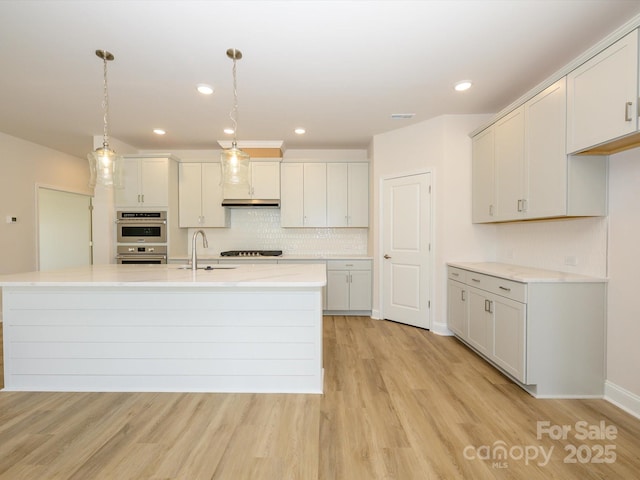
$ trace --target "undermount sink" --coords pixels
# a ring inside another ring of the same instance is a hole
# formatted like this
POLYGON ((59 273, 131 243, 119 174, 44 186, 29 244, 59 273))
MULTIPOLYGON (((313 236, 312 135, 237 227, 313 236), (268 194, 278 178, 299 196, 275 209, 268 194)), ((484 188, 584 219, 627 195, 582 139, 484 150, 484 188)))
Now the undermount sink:
MULTIPOLYGON (((230 269, 234 269, 238 267, 234 265, 208 265, 206 266, 199 266, 198 265, 197 270, 205 270, 230 269)), ((191 265, 181 265, 177 268, 179 269, 188 270, 192 269, 191 265)))

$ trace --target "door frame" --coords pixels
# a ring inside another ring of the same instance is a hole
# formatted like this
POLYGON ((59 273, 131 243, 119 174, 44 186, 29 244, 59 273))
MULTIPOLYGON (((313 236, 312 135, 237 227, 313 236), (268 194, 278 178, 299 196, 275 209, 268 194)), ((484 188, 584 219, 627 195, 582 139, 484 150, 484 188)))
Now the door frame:
POLYGON ((429 240, 430 248, 427 254, 426 262, 428 270, 429 289, 428 328, 432 332, 433 321, 434 301, 434 280, 435 282, 434 261, 436 248, 434 232, 435 220, 435 205, 436 179, 434 169, 420 169, 413 171, 383 175, 379 177, 378 186, 378 226, 379 224, 377 239, 378 245, 376 262, 378 271, 377 273, 378 283, 377 293, 379 306, 377 318, 381 319, 385 319, 384 290, 384 270, 382 265, 384 252, 384 234, 383 230, 384 224, 384 181, 406 177, 426 174, 430 174, 430 187, 431 185, 429 212, 431 223, 429 230, 429 240))
POLYGON ((55 186, 49 184, 37 183, 36 182, 34 191, 35 201, 34 217, 35 219, 35 249, 36 269, 40 270, 40 221, 39 214, 40 200, 39 195, 40 189, 46 189, 60 192, 85 196, 89 198, 90 212, 90 254, 91 264, 93 264, 93 210, 94 196, 84 191, 71 189, 71 188, 55 186))

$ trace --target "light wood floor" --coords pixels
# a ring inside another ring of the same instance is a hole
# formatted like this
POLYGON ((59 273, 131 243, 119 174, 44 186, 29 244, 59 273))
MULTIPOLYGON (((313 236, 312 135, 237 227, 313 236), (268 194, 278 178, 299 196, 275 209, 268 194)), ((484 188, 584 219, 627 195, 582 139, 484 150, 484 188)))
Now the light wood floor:
POLYGON ((453 338, 386 321, 376 321, 365 317, 324 317, 325 395, 179 394, 130 393, 44 393, 0 392, 0 479, 111 479, 224 479, 237 480, 330 479, 345 480, 376 479, 636 479, 640 474, 640 421, 602 400, 535 400, 453 338), (616 426, 616 439, 577 440, 575 426, 581 421, 594 425, 616 426), (573 428, 564 441, 537 437, 536 421, 573 428), (487 449, 500 445, 507 448, 507 460, 478 459, 487 449), (563 463, 573 447, 580 452, 575 458, 588 463, 563 463), (535 450, 539 456, 526 463, 520 452, 535 450), (553 447, 549 462, 543 465, 541 446, 546 453, 553 447), (594 463, 609 457, 614 463, 594 463))

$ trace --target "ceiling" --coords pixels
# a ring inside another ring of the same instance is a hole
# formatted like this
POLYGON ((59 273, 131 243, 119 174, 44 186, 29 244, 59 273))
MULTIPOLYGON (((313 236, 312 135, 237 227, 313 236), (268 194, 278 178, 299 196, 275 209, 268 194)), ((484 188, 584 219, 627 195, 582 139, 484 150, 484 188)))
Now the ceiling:
POLYGON ((233 104, 232 63, 225 53, 228 48, 240 49, 244 55, 237 65, 239 107, 237 140, 268 141, 283 140, 286 148, 367 148, 372 136, 444 114, 494 113, 502 109, 640 12, 640 0, 364 1, 111 1, 4 0, 0 2, 0 131, 83 158, 93 148, 91 136, 102 134, 102 61, 94 53, 97 48, 111 51, 116 59, 108 65, 111 136, 141 150, 218 149, 217 140, 229 140, 222 129, 231 125, 229 114, 233 104), (473 80, 473 89, 463 93, 454 92, 453 83, 465 79, 473 80), (215 93, 207 98, 195 92, 197 83, 213 84, 215 93), (415 113, 414 119, 391 119, 396 113, 415 113), (300 125, 308 131, 301 137, 292 132, 300 125), (152 133, 154 127, 168 131, 162 138, 152 133))

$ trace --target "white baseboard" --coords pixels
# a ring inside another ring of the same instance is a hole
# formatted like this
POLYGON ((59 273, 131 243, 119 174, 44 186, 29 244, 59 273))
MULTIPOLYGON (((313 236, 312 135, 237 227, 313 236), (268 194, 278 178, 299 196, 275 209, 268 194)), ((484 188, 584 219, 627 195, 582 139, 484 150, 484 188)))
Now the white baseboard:
POLYGON ((433 322, 432 321, 431 329, 432 333, 443 336, 451 336, 454 334, 447 327, 447 325, 443 323, 433 322))
POLYGON ((604 397, 606 400, 622 409, 628 413, 640 419, 640 396, 633 393, 609 381, 605 381, 605 393, 604 397))
POLYGON ((371 318, 374 319, 380 320, 383 318, 380 316, 380 312, 378 309, 374 309, 373 311, 372 309, 371 318))

